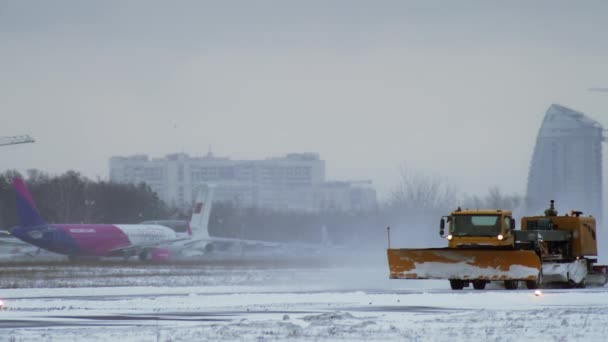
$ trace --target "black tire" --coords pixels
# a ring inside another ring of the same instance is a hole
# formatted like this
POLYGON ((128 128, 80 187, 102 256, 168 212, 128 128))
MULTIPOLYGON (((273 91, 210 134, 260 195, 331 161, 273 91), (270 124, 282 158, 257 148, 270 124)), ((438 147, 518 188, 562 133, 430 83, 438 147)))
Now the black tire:
POLYGON ((209 243, 204 246, 204 252, 207 253, 211 253, 215 251, 215 248, 213 244, 211 243, 209 243))
POLYGON ((150 260, 151 253, 147 250, 143 250, 143 251, 139 253, 139 259, 142 261, 146 261, 150 260))
POLYGON ((586 283, 584 278, 580 283, 572 283, 571 287, 574 288, 584 288, 586 287, 586 283))
POLYGON ((486 281, 482 280, 476 280, 478 281, 473 281, 473 288, 477 290, 481 290, 485 289, 486 283, 486 281))
POLYGON ((526 288, 529 289, 538 289, 539 287, 537 281, 526 281, 526 288))
POLYGON ((79 256, 72 255, 68 255, 68 260, 71 262, 77 262, 81 261, 81 258, 77 257, 79 256))
POLYGON ((537 278, 537 280, 533 281, 525 281, 527 289, 537 289, 541 287, 542 281, 542 272, 540 272, 537 278))
POLYGON ((462 290, 464 286, 464 280, 452 279, 448 281, 450 281, 450 285, 452 290, 462 290))
POLYGON ((514 280, 505 280, 504 283, 505 288, 508 290, 513 290, 518 288, 519 282, 520 281, 514 280))

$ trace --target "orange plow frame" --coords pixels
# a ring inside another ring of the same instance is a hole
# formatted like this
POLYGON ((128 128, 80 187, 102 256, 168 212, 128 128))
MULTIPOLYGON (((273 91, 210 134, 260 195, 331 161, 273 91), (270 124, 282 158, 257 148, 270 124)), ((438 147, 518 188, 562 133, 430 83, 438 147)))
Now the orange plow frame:
POLYGON ((541 271, 541 262, 537 254, 532 251, 516 250, 476 249, 432 248, 430 249, 388 249, 387 253, 390 273, 390 278, 397 279, 450 279, 473 280, 488 280, 492 281, 505 280, 521 280, 536 281, 541 271))

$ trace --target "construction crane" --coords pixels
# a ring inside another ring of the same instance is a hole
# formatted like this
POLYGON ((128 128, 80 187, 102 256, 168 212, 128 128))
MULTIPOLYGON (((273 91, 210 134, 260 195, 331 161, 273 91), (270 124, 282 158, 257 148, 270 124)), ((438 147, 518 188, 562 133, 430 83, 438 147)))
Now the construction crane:
POLYGON ((0 146, 4 146, 17 144, 28 143, 33 143, 35 140, 28 135, 20 135, 16 136, 12 136, 0 137, 0 146))

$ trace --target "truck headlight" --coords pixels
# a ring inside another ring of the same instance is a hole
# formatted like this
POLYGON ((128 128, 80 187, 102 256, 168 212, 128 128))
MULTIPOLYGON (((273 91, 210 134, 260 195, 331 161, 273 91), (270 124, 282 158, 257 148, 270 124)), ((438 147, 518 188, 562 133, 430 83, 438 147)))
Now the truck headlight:
POLYGON ((500 234, 497 236, 498 240, 503 240, 504 238, 502 234, 500 234))
POLYGON ((449 235, 448 234, 446 238, 449 240, 450 240, 454 237, 450 234, 449 235))

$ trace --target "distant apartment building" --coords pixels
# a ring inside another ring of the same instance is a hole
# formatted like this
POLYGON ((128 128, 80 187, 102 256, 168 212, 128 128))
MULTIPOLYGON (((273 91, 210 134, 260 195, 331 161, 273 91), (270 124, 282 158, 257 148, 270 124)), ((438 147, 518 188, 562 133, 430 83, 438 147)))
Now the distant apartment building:
POLYGON ((578 210, 602 219, 602 156, 603 128, 600 124, 581 113, 553 103, 547 111, 539 131, 530 166, 527 190, 527 200, 529 209, 539 213, 548 206, 549 200, 556 200, 557 207, 563 210, 578 210))
POLYGON ((115 156, 110 159, 110 180, 114 182, 127 183, 147 183, 158 195, 167 204, 179 207, 189 207, 199 186, 204 183, 210 183, 215 185, 214 201, 231 201, 242 207, 256 207, 282 210, 319 211, 333 209, 346 211, 370 208, 376 205, 376 194, 371 185, 371 181, 363 182, 327 182, 325 178, 325 163, 316 153, 293 153, 285 156, 258 160, 234 160, 227 158, 217 157, 210 153, 202 157, 192 157, 186 154, 169 154, 164 158, 150 159, 145 155, 139 155, 124 157, 115 156))

